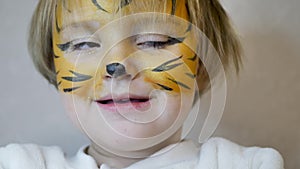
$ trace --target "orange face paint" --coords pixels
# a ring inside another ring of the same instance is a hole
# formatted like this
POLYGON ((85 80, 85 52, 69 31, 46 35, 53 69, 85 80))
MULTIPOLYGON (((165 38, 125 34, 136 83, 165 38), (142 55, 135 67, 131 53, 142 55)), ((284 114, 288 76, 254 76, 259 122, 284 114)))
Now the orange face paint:
MULTIPOLYGON (((122 39, 118 43, 106 48, 108 51, 104 49, 111 39, 118 38, 119 34, 128 23, 124 23, 118 27, 113 27, 107 32, 105 36, 97 32, 108 24, 120 18, 120 16, 129 16, 134 13, 157 12, 174 15, 183 19, 188 20, 188 13, 184 1, 162 0, 164 1, 134 0, 130 1, 78 0, 76 2, 70 1, 66 1, 58 3, 53 24, 53 48, 55 56, 54 61, 57 74, 58 89, 63 92, 75 94, 84 97, 92 97, 95 91, 100 93, 104 90, 105 80, 108 75, 107 70, 107 65, 114 63, 121 63, 125 66, 127 73, 131 73, 134 77, 142 77, 145 83, 151 84, 153 88, 176 93, 183 91, 193 93, 195 76, 198 65, 198 58, 192 50, 184 44, 187 41, 192 42, 193 38, 188 30, 188 25, 181 27, 173 26, 174 30, 180 32, 177 37, 170 37, 163 34, 142 34, 122 39)), ((136 29, 140 24, 130 24, 132 29, 136 29)), ((157 29, 161 29, 165 23, 162 22, 157 29)), ((151 27, 151 22, 149 22, 149 27, 151 27)))

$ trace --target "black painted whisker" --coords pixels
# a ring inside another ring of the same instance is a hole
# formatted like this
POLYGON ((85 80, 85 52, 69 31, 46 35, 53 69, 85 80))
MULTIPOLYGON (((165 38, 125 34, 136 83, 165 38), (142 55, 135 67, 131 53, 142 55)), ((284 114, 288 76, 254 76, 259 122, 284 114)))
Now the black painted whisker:
POLYGON ((196 75, 189 73, 185 73, 187 76, 193 79, 196 78, 196 75))
POLYGON ((72 92, 82 87, 74 87, 72 88, 66 88, 62 90, 66 93, 72 92))
POLYGON ((169 70, 173 69, 178 66, 182 64, 182 63, 175 64, 171 65, 168 65, 182 58, 182 56, 179 57, 171 60, 170 60, 160 65, 152 70, 154 72, 160 72, 169 70))
POLYGON ((196 53, 193 57, 189 58, 188 59, 188 60, 195 61, 197 57, 196 53))
POLYGON ((88 75, 81 74, 73 71, 71 69, 70 72, 74 75, 75 75, 74 77, 70 76, 62 77, 62 79, 73 82, 80 82, 88 80, 92 78, 92 76, 88 75))
POLYGON ((170 78, 167 79, 171 81, 174 83, 183 87, 187 89, 190 89, 190 87, 189 87, 183 83, 170 78))
POLYGON ((159 86, 163 89, 169 91, 173 91, 173 89, 164 85, 158 83, 154 83, 159 86))

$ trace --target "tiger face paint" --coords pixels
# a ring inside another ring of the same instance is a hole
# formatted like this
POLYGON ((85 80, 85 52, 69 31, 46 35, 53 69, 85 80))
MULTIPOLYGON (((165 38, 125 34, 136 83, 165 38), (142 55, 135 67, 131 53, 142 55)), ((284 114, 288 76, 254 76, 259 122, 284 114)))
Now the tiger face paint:
POLYGON ((199 60, 195 53, 185 43, 193 44, 194 40, 190 28, 190 24, 179 24, 174 16, 178 17, 184 20, 188 20, 188 12, 185 5, 185 1, 167 0, 123 0, 119 1, 101 0, 84 0, 70 1, 64 0, 57 4, 53 25, 53 41, 54 59, 57 76, 58 88, 66 99, 69 105, 79 106, 72 110, 84 129, 89 132, 89 136, 93 137, 93 141, 114 151, 120 150, 127 151, 134 149, 138 145, 142 148, 147 147, 146 142, 132 141, 132 138, 148 138, 165 133, 158 142, 165 141, 173 134, 178 131, 191 107, 195 90, 195 79, 199 60), (149 12, 168 14, 156 17, 149 12), (139 15, 131 20, 133 14, 148 13, 148 15, 139 15), (120 133, 129 137, 125 139, 120 133), (146 112, 142 114, 135 110, 146 112), (98 116, 100 109, 102 116, 98 116), (163 132, 171 128, 170 132, 163 132))
MULTIPOLYGON (((93 81, 95 72, 97 65, 92 66, 91 63, 85 62, 86 63, 79 62, 75 63, 78 56, 86 57, 90 57, 96 48, 101 48, 101 40, 96 38, 91 38, 91 35, 103 26, 115 19, 119 17, 118 14, 113 12, 119 11, 125 15, 135 12, 147 12, 147 9, 139 10, 139 3, 130 1, 121 1, 120 6, 113 10, 116 4, 111 1, 82 0, 71 3, 68 1, 64 1, 58 4, 56 8, 56 12, 55 21, 53 25, 53 40, 54 58, 57 75, 58 88, 65 93, 70 93, 83 94, 79 91, 87 90, 86 86, 92 85, 89 82, 93 81), (130 3, 134 3, 135 9, 130 9, 130 3)), ((156 65, 158 68, 154 67, 145 72, 145 81, 152 83, 154 87, 169 90, 167 91, 179 92, 179 86, 189 89, 188 85, 167 75, 166 72, 172 69, 180 69, 180 63, 174 61, 175 65, 171 64, 174 58, 165 61, 166 63, 160 66, 166 66, 166 69, 158 70, 160 65, 156 65), (153 77, 164 76, 164 78, 155 78, 153 77), (171 65, 168 65, 169 61, 171 65)), ((170 48, 175 48, 175 51, 181 50, 178 54, 178 60, 182 61, 189 66, 190 71, 185 71, 182 75, 182 81, 187 81, 184 76, 189 77, 194 77, 197 64, 197 58, 193 52, 189 51, 187 47, 182 44, 188 34, 183 35, 183 37, 175 37, 179 39, 156 35, 149 35, 148 39, 152 38, 160 40, 165 40, 166 50, 174 50, 170 48)), ((166 4, 158 1, 156 4, 151 4, 157 12, 166 10, 166 13, 172 14, 188 20, 188 15, 183 1, 178 2, 169 0, 166 4), (166 6, 165 9, 160 9, 159 6, 166 6)), ((103 67, 102 69, 98 69, 102 74, 106 73, 103 67)), ((150 63, 154 61, 150 58, 144 57, 150 63)), ((96 61, 91 59, 90 58, 90 62, 96 61)))

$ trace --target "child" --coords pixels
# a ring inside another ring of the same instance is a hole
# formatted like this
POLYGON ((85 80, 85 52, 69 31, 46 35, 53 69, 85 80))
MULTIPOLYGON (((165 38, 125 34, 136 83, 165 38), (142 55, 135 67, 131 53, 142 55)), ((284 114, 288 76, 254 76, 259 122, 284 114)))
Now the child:
POLYGON ((31 168, 46 169, 75 168, 73 169, 120 168, 136 169, 145 168, 168 168, 227 169, 235 168, 242 169, 283 169, 283 163, 279 154, 272 149, 252 148, 245 148, 221 138, 212 138, 201 146, 191 141, 182 140, 181 136, 183 123, 197 100, 198 93, 202 94, 212 85, 211 80, 222 70, 218 62, 219 58, 226 69, 232 65, 238 72, 240 61, 240 50, 239 43, 229 23, 228 17, 217 0, 111 0, 40 0, 32 21, 29 43, 30 51, 36 66, 45 78, 58 89, 71 119, 91 139, 91 144, 79 150, 76 156, 72 158, 66 158, 61 150, 55 147, 43 147, 35 145, 19 145, 13 144, 0 149, 0 169, 27 169, 31 168), (206 36, 216 50, 211 49, 210 43, 205 41, 206 36), (199 28, 205 36, 198 32, 199 28))

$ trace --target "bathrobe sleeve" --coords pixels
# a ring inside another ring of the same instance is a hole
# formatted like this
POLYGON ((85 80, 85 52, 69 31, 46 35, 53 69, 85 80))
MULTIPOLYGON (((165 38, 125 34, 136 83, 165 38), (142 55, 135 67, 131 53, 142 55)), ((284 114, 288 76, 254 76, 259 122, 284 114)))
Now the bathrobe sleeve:
POLYGON ((280 154, 275 150, 271 148, 249 147, 244 147, 222 138, 212 138, 202 145, 201 149, 199 153, 199 159, 197 169, 283 169, 283 160, 280 154))
POLYGON ((32 144, 10 144, 8 145, 0 148, 0 169, 62 169, 69 168, 67 163, 65 162, 65 158, 64 154, 61 149, 55 146, 49 147, 40 146, 32 144))

